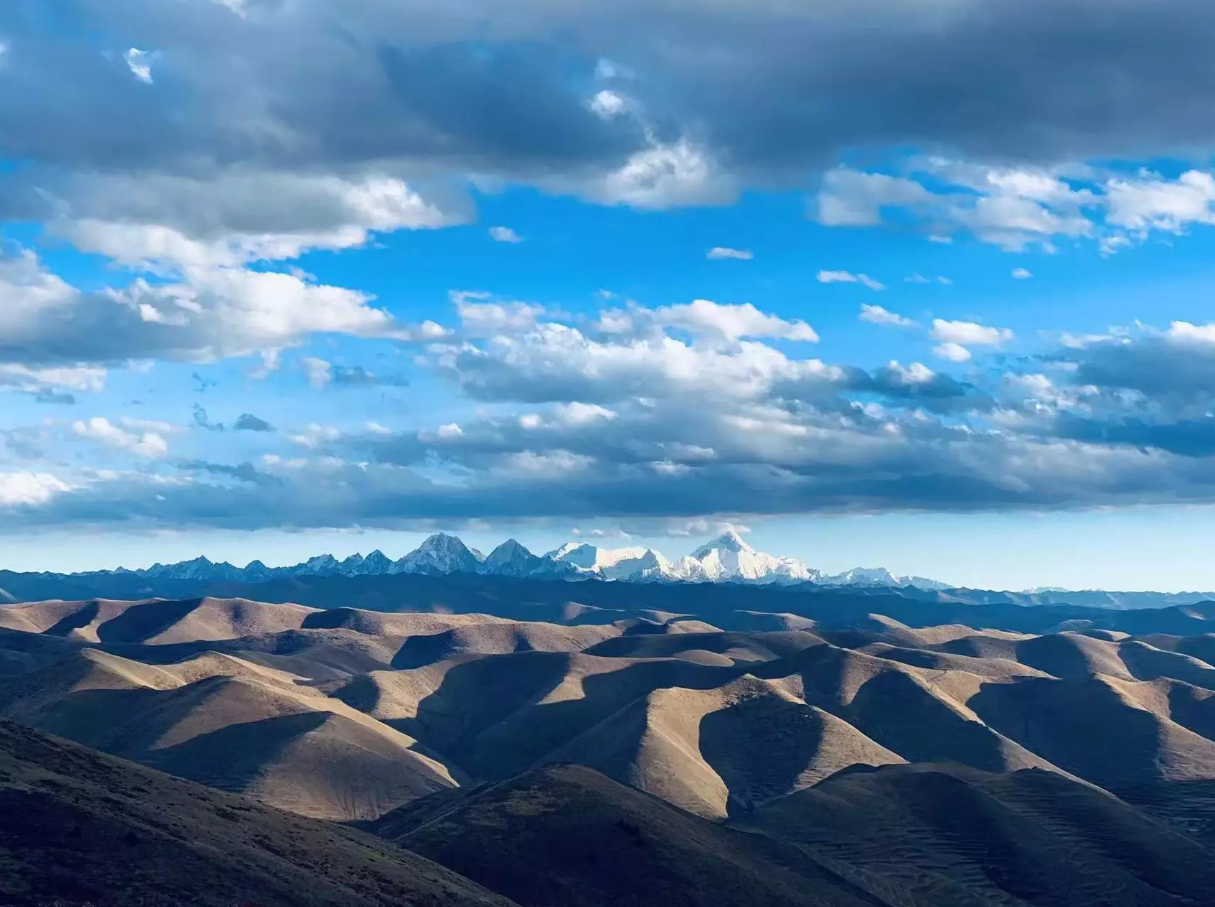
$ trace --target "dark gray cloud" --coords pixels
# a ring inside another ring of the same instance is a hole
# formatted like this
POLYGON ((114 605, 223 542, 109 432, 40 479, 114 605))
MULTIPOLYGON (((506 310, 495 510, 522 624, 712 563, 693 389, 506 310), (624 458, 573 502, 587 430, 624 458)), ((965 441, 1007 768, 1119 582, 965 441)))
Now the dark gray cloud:
POLYGON ((843 148, 942 147, 972 156, 1054 161, 1082 157, 1210 151, 1215 137, 1206 107, 1215 89, 1215 65, 1207 49, 1215 30, 1215 8, 1203 0, 965 0, 908 4, 902 0, 610 0, 582 2, 463 0, 439 5, 419 0, 312 0, 248 3, 244 18, 212 0, 69 0, 60 18, 47 16, 43 0, 9 0, 0 11, 7 46, 0 104, 0 156, 53 168, 133 174, 217 172, 236 164, 253 169, 346 172, 395 161, 421 173, 457 170, 539 181, 613 169, 650 141, 635 117, 596 117, 585 101, 607 83, 641 105, 650 137, 661 142, 688 135, 724 164, 757 181, 804 178, 807 170, 835 162, 843 148), (120 55, 131 45, 153 52, 150 86, 133 77, 120 55), (602 57, 635 76, 608 80, 594 74, 602 57))
POLYGON ((276 428, 268 422, 250 413, 243 413, 236 420, 233 426, 234 430, 239 431, 268 432, 274 432, 276 428))
POLYGON ((193 460, 180 463, 178 467, 186 473, 205 473, 215 476, 231 478, 239 482, 257 486, 281 486, 286 485, 282 479, 259 470, 248 462, 232 465, 193 460))

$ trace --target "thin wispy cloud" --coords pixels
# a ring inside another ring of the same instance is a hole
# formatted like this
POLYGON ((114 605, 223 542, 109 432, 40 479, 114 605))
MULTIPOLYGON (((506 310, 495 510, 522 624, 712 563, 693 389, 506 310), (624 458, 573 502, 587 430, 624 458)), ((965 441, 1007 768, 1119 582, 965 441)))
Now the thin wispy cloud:
POLYGON ((749 250, 744 250, 725 247, 714 247, 708 251, 706 258, 710 260, 753 260, 754 254, 749 250))
POLYGON ((837 270, 820 270, 817 275, 817 281, 824 284, 845 283, 851 283, 860 284, 874 291, 881 291, 886 289, 885 285, 863 273, 855 273, 837 270))

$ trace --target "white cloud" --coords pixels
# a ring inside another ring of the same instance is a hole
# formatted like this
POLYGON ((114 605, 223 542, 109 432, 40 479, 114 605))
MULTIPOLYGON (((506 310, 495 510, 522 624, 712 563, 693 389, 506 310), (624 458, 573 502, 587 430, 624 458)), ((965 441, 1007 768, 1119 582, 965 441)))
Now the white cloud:
POLYGON ((932 193, 914 180, 878 173, 865 173, 842 167, 828 172, 824 177, 822 189, 817 198, 817 220, 825 225, 847 227, 877 226, 882 223, 885 209, 924 205, 932 200, 932 193))
POLYGON ((151 70, 151 64, 153 55, 145 51, 133 47, 125 52, 124 59, 132 74, 140 81, 146 84, 152 84, 153 80, 151 70))
POLYGON ((970 322, 935 319, 932 324, 931 335, 934 340, 971 346, 982 345, 997 346, 1014 339, 1014 334, 1010 329, 991 327, 970 322))
POLYGON ((921 363, 915 362, 905 368, 897 361, 891 361, 887 367, 887 373, 896 383, 904 386, 929 384, 937 378, 937 373, 921 363))
POLYGON ((123 427, 138 432, 153 432, 161 435, 180 434, 189 430, 184 426, 158 420, 151 420, 125 416, 118 419, 123 427))
POLYGON ((927 277, 917 272, 904 278, 904 282, 912 284, 924 285, 934 283, 946 286, 953 285, 952 279, 943 276, 927 277))
POLYGON ((884 326, 909 327, 915 324, 913 320, 888 310, 878 305, 862 304, 859 318, 864 321, 884 326))
POLYGON ((827 284, 838 283, 859 283, 874 291, 880 291, 886 289, 885 285, 867 275, 863 274, 837 270, 820 270, 817 275, 817 280, 821 283, 827 284))
POLYGON ((306 448, 314 449, 326 443, 334 442, 341 437, 341 432, 337 428, 314 423, 310 423, 302 432, 289 436, 289 440, 306 448))
POLYGON ((685 342, 653 329, 655 321, 674 320, 645 309, 622 313, 650 329, 599 338, 568 325, 547 321, 517 333, 497 334, 481 345, 436 345, 429 348, 434 367, 458 380, 472 397, 490 400, 509 399, 527 402, 578 402, 604 404, 616 400, 694 395, 698 398, 747 399, 768 394, 778 383, 805 387, 826 385, 846 379, 843 370, 816 360, 793 359, 763 343, 741 340, 721 346, 722 330, 728 334, 765 327, 741 327, 736 311, 723 315, 710 307, 675 307, 696 331, 714 331, 706 338, 714 342, 685 342), (708 324, 696 323, 697 317, 710 312, 708 324))
POLYGON ((627 109, 627 99, 618 92, 608 89, 604 89, 597 92, 590 100, 587 105, 591 111, 604 120, 610 120, 625 113, 627 109))
POLYGON ((706 150, 686 139, 667 144, 651 137, 648 147, 633 153, 621 167, 602 176, 574 184, 572 188, 594 201, 607 204, 621 204, 636 208, 658 210, 689 205, 718 205, 733 202, 739 189, 733 179, 720 170, 706 150))
POLYGON ((937 357, 957 363, 961 363, 969 361, 972 357, 971 351, 956 343, 948 342, 937 345, 933 348, 933 352, 937 357))
POLYGON ((750 250, 743 250, 725 247, 714 247, 708 251, 706 258, 710 260, 751 260, 755 257, 750 250))
POLYGON ((332 382, 332 364, 325 360, 314 357, 303 357, 300 361, 301 366, 304 370, 310 384, 317 389, 324 389, 332 382))
POLYGON ((592 404, 586 404, 575 401, 567 404, 560 404, 554 408, 559 421, 569 425, 588 425, 602 420, 611 421, 617 419, 617 413, 610 409, 592 404))
POLYGON ((750 303, 738 305, 719 304, 709 300, 699 299, 687 304, 662 307, 654 310, 636 309, 631 314, 643 320, 649 318, 657 325, 685 330, 694 334, 713 336, 732 342, 745 338, 768 338, 817 343, 820 337, 809 324, 799 320, 786 320, 764 313, 750 303))
POLYGON ((1103 255, 1110 255, 1136 242, 1143 242, 1152 231, 1179 234, 1192 225, 1215 225, 1215 174, 1191 169, 1173 180, 1146 170, 1132 176, 1090 169, 1002 168, 932 157, 911 160, 907 177, 839 168, 826 174, 817 200, 819 222, 833 226, 876 226, 886 222, 887 214, 898 210, 935 231, 928 238, 946 242, 950 232, 964 232, 1013 252, 1034 244, 1050 252, 1056 238, 1095 238, 1103 255), (941 187, 930 190, 920 181, 924 174, 941 187))
POLYGON ((1027 280, 1032 278, 1034 274, 1024 267, 1019 267, 1012 270, 1011 275, 1013 279, 1020 280, 1027 280))
POLYGON ((523 238, 511 228, 503 226, 495 226, 490 228, 488 232, 490 236, 495 242, 513 244, 517 244, 523 242, 523 238))
POLYGON ((45 271, 31 253, 21 252, 9 258, 0 257, 0 337, 0 360, 7 358, 28 366, 101 363, 126 360, 163 358, 196 361, 257 354, 297 345, 313 334, 332 333, 410 341, 433 339, 442 334, 427 326, 411 327, 399 324, 385 311, 371 305, 372 299, 357 291, 314 283, 303 274, 230 268, 187 269, 179 280, 164 282, 138 278, 123 288, 84 293, 45 271))
POLYGON ((476 291, 451 291, 448 296, 456 310, 462 325, 462 332, 468 337, 491 337, 504 332, 517 332, 526 330, 534 326, 538 318, 545 314, 544 306, 516 301, 493 301, 492 294, 476 291))
POLYGON ((72 490, 69 485, 52 474, 39 472, 0 472, 0 504, 7 507, 28 506, 38 506, 48 502, 57 495, 72 490))
POLYGON ((88 367, 32 368, 20 364, 0 364, 0 386, 8 385, 31 391, 46 387, 52 387, 85 392, 98 392, 104 389, 108 373, 104 368, 88 367))
POLYGON ((1192 170, 1184 173, 1176 180, 1166 180, 1158 174, 1145 172, 1132 179, 1120 178, 1108 182, 1109 222, 1139 233, 1157 229, 1177 234, 1191 224, 1215 224, 1215 178, 1209 173, 1192 170))
POLYGON ((1182 321, 1173 321, 1165 335, 1170 342, 1188 345, 1210 345, 1215 346, 1215 322, 1204 325, 1197 325, 1182 321))
POLYGON ((455 423, 448 423, 440 426, 436 432, 436 436, 441 439, 450 439, 457 438, 463 435, 464 433, 460 426, 455 423))
POLYGON ((466 222, 470 215, 453 200, 450 209, 424 197, 400 177, 371 173, 356 177, 234 171, 209 180, 165 176, 119 177, 102 176, 80 177, 68 187, 72 202, 62 202, 49 228, 83 251, 101 254, 129 266, 155 270, 209 267, 235 267, 256 261, 292 260, 313 249, 342 250, 366 245, 372 233, 436 229, 466 222))
POLYGON ((123 450, 144 457, 160 457, 168 454, 168 446, 163 436, 153 431, 131 432, 113 424, 107 418, 95 417, 87 420, 79 420, 73 423, 73 430, 76 435, 104 445, 123 450))

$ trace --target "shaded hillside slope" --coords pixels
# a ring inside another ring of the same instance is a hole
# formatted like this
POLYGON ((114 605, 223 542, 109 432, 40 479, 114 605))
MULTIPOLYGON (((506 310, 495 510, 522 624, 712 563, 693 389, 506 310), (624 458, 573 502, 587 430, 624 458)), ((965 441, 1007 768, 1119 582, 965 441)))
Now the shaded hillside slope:
POLYGON ((1208 904, 1215 885, 1215 852, 1103 792, 1053 773, 1030 769, 1000 776, 954 766, 888 766, 876 769, 850 771, 760 809, 749 822, 766 833, 802 845, 901 891, 906 907, 978 907, 984 905, 1175 907, 1208 904))
POLYGON ((860 907, 886 904, 794 848, 765 838, 715 826, 581 766, 555 766, 474 792, 410 829, 390 814, 378 826, 401 844, 523 904, 538 907, 636 907, 661 904, 670 907, 860 907))
POLYGON ((509 907, 509 902, 428 861, 362 833, 278 811, 239 796, 222 793, 5 722, 0 722, 0 902, 7 907, 38 907, 52 903, 94 905, 98 907, 178 907, 183 904, 211 907, 254 904, 264 907, 371 907, 375 905, 499 905, 509 907))

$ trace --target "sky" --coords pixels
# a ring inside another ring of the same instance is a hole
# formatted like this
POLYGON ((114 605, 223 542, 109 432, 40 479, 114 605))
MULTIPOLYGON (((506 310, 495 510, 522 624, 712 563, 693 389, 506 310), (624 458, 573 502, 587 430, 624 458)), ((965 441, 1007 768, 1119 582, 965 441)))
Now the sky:
POLYGON ((989 588, 1215 589, 1209 539, 1215 526, 1215 240, 1214 6, 1201 0, 468 0, 9 0, 0 6, 0 566, 24 571, 135 567, 196 556, 287 565, 323 551, 406 553, 431 531, 451 531, 486 549, 511 535, 540 551, 575 537, 607 545, 648 545, 678 556, 724 528, 739 528, 756 546, 835 573, 861 564, 989 588))

